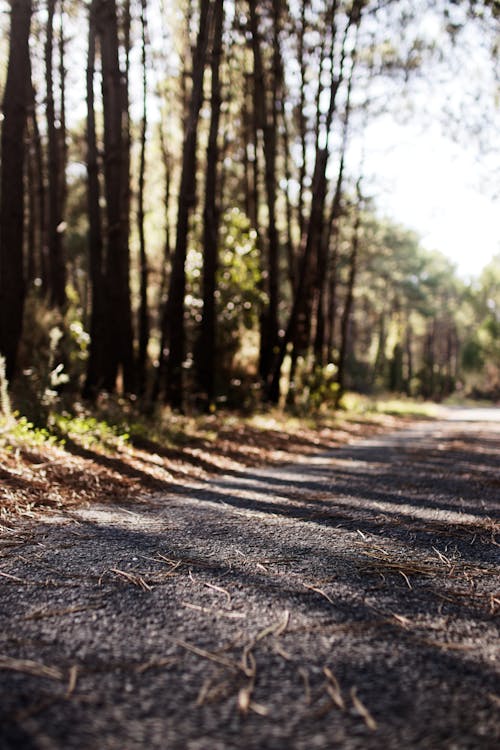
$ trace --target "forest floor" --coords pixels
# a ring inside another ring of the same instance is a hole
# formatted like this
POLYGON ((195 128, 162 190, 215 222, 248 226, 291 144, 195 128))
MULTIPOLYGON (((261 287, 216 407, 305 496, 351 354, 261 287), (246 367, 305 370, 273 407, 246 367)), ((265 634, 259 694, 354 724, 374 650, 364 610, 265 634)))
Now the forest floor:
POLYGON ((13 495, 3 497, 5 511, 0 543, 0 748, 49 750, 138 750, 329 749, 336 746, 351 750, 408 748, 462 750, 500 746, 499 579, 500 410, 446 409, 437 420, 369 421, 291 437, 245 428, 256 449, 240 448, 233 424, 222 457, 207 446, 188 443, 177 458, 135 446, 130 457, 100 453, 71 439, 65 447, 45 446, 40 451, 12 450, 0 477, 13 495), (57 482, 68 454, 75 458, 72 496, 57 482), (41 494, 28 500, 35 479, 41 494), (30 463, 33 479, 23 473, 30 463))

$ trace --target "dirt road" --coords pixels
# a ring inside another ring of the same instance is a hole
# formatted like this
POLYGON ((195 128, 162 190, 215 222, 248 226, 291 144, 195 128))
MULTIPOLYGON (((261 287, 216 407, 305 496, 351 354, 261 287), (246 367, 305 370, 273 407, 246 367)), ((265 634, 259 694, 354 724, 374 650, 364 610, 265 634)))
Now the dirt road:
POLYGON ((50 750, 134 750, 138 748, 180 750, 380 748, 475 749, 500 747, 499 613, 500 605, 498 512, 500 503, 500 410, 477 413, 452 410, 436 422, 420 422, 401 432, 350 445, 291 466, 228 474, 211 481, 183 485, 136 505, 100 506, 4 529, 0 541, 0 748, 50 750))

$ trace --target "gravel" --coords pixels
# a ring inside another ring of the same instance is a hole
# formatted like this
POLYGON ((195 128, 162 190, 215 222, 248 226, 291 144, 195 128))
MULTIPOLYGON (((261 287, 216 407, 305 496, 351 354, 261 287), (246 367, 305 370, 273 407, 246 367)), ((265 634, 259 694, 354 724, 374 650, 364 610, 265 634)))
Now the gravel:
POLYGON ((156 495, 136 504, 98 505, 63 514, 54 513, 5 527, 0 540, 0 748, 50 750, 220 749, 281 750, 408 748, 463 750, 500 747, 499 613, 500 609, 498 518, 500 494, 500 410, 477 413, 453 410, 445 420, 418 423, 398 433, 363 441, 287 466, 229 473, 208 481, 187 482, 168 495, 156 495))

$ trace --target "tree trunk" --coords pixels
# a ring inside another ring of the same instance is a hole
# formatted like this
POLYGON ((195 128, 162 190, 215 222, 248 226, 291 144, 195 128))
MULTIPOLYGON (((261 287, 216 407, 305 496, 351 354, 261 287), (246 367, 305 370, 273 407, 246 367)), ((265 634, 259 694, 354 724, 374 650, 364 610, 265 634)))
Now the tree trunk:
POLYGON ((146 386, 146 368, 150 326, 148 306, 148 263, 145 242, 144 220, 145 216, 144 209, 144 199, 146 152, 147 118, 147 56, 146 51, 147 21, 146 17, 147 5, 147 0, 141 0, 141 41, 142 63, 142 96, 143 114, 141 126, 139 176, 138 183, 138 199, 137 222, 139 242, 140 286, 139 331, 138 372, 138 386, 140 395, 144 394, 146 386))
POLYGON ((129 279, 128 218, 128 186, 123 187, 128 180, 128 142, 125 121, 124 105, 127 99, 124 89, 123 77, 119 64, 119 51, 116 6, 115 0, 96 0, 96 24, 99 37, 102 69, 102 85, 104 132, 104 169, 107 223, 107 243, 105 268, 107 337, 105 355, 104 388, 109 391, 115 390, 118 374, 122 373, 124 390, 131 393, 134 389, 134 371, 132 322, 129 279))
POLYGON ((53 65, 53 47, 55 0, 48 0, 47 13, 48 11, 45 51, 46 101, 46 111, 48 146, 48 242, 49 264, 49 301, 52 306, 63 309, 66 303, 66 270, 63 249, 61 190, 61 154, 59 133, 56 124, 56 118, 54 96, 53 65))
POLYGON ((11 379, 15 372, 18 347, 22 330, 25 290, 23 270, 23 235, 25 132, 28 111, 31 98, 31 86, 29 44, 30 25, 32 10, 31 0, 14 0, 11 4, 10 35, 10 45, 6 84, 4 91, 1 148, 2 167, 0 182, 0 354, 5 358, 7 379, 11 379))
POLYGON ((168 357, 166 371, 166 400, 173 408, 180 409, 183 403, 183 366, 185 347, 184 303, 186 283, 185 267, 190 213, 196 201, 196 155, 199 115, 203 99, 203 84, 208 42, 208 33, 210 10, 210 0, 200 0, 200 15, 198 36, 193 58, 193 77, 188 116, 185 127, 185 136, 183 148, 181 181, 179 191, 176 240, 170 280, 167 307, 168 334, 167 339, 168 357))
MULTIPOLYGON (((329 276, 331 282, 329 286, 331 304, 335 305, 336 265, 337 259, 336 255, 337 245, 338 224, 340 217, 345 161, 348 139, 348 131, 351 108, 351 101, 353 78, 357 60, 356 48, 357 44, 356 38, 352 55, 352 62, 348 80, 340 156, 339 168, 333 200, 329 217, 318 247, 318 272, 316 284, 317 288, 316 327, 314 346, 315 362, 318 366, 323 366, 329 350, 326 340, 326 294, 329 276), (330 259, 329 254, 332 232, 334 237, 334 256, 332 260, 334 267, 330 269, 330 259)), ((332 307, 329 314, 334 319, 335 313, 332 307)))
POLYGON ((34 164, 36 173, 37 193, 38 242, 38 271, 41 284, 41 290, 46 297, 48 294, 48 279, 49 275, 48 246, 47 219, 47 209, 44 162, 41 137, 36 109, 36 92, 32 85, 31 90, 31 99, 30 116, 32 131, 34 164))
POLYGON ((95 17, 97 0, 93 0, 89 12, 89 28, 87 70, 87 191, 89 226, 89 270, 91 294, 90 335, 90 346, 84 394, 88 398, 95 397, 102 386, 104 379, 104 355, 106 344, 106 324, 103 261, 103 243, 100 207, 99 166, 96 133, 94 98, 94 82, 96 47, 96 36, 95 17))
POLYGON ((261 315, 261 337, 259 371, 264 383, 267 378, 271 368, 275 349, 278 342, 279 262, 279 241, 276 218, 276 199, 277 195, 276 170, 277 118, 277 73, 279 54, 279 33, 280 13, 279 0, 273 0, 273 84, 271 113, 268 112, 267 99, 267 92, 262 55, 256 0, 250 0, 250 23, 254 68, 254 103, 258 127, 262 131, 264 154, 264 177, 268 217, 267 230, 267 263, 266 273, 267 281, 266 288, 268 299, 267 306, 261 315))
POLYGON ((280 395, 280 387, 281 369, 286 355, 288 344, 295 340, 296 332, 300 314, 303 308, 303 299, 308 280, 308 271, 317 239, 317 228, 321 225, 326 189, 326 168, 328 160, 328 153, 327 149, 322 149, 317 154, 313 184, 311 207, 308 229, 303 239, 297 285, 294 296, 292 307, 285 334, 282 338, 266 390, 266 398, 272 403, 278 403, 280 395))
POLYGON ((359 245, 361 225, 361 206, 362 202, 360 188, 360 182, 358 179, 357 188, 358 202, 354 230, 353 242, 350 259, 350 264, 346 298, 340 324, 340 342, 338 363, 338 367, 336 375, 337 390, 335 398, 335 408, 338 408, 345 389, 345 370, 346 358, 349 342, 349 325, 352 312, 354 296, 354 290, 357 273, 359 245))
POLYGON ((219 159, 218 139, 221 103, 220 66, 222 51, 222 36, 224 17, 223 0, 216 0, 214 10, 214 23, 211 71, 211 117, 207 149, 203 239, 203 311, 200 338, 197 351, 197 372, 200 388, 208 407, 213 404, 215 396, 216 346, 216 277, 218 262, 218 247, 220 210, 217 199, 217 167, 219 159))
POLYGON ((60 113, 59 118, 60 122, 59 135, 61 160, 60 167, 60 202, 61 216, 65 217, 67 197, 67 185, 66 172, 68 161, 68 149, 66 119, 66 84, 65 47, 66 41, 64 33, 64 0, 60 0, 59 52, 59 75, 60 97, 60 113))

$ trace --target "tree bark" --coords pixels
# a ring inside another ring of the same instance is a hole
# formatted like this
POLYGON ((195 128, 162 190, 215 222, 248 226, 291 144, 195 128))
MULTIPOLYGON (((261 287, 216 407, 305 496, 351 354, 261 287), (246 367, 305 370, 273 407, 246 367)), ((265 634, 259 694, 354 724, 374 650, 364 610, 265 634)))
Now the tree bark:
POLYGON ((104 272, 105 277, 107 312, 106 317, 107 329, 103 387, 109 391, 115 391, 118 374, 122 372, 124 392, 134 392, 134 380, 133 340, 129 277, 128 216, 128 188, 123 185, 129 180, 128 167, 128 142, 124 109, 127 98, 125 91, 125 80, 119 65, 119 50, 116 5, 115 0, 96 0, 96 25, 99 38, 102 69, 102 87, 104 130, 104 169, 107 225, 107 242, 104 272))
POLYGON ((335 397, 335 408, 338 408, 345 389, 345 369, 349 340, 348 334, 354 299, 354 290, 358 267, 358 258, 360 237, 361 221, 361 207, 362 203, 360 185, 360 180, 358 180, 357 187, 357 194, 358 198, 356 216, 353 233, 353 241, 351 253, 346 298, 340 324, 340 339, 339 356, 337 365, 336 382, 338 386, 335 397))
POLYGON ((0 181, 0 353, 6 360, 6 377, 10 380, 15 372, 18 347, 22 330, 25 290, 23 267, 24 173, 25 147, 25 131, 32 90, 30 73, 29 38, 32 9, 31 0, 11 0, 10 47, 3 103, 3 119, 1 141, 2 167, 0 181))
POLYGON ((54 95, 53 66, 53 56, 55 0, 48 0, 47 13, 48 11, 45 51, 46 101, 46 111, 48 146, 48 243, 49 265, 49 301, 52 306, 64 309, 66 302, 66 269, 63 248, 61 189, 61 152, 60 135, 56 126, 56 117, 54 95))
POLYGON ((268 94, 265 77, 260 38, 259 23, 256 0, 249 0, 250 22, 254 68, 254 104, 257 120, 257 124, 263 135, 264 163, 264 177, 268 217, 267 222, 267 249, 266 288, 268 299, 267 305, 261 316, 261 337, 259 371, 264 383, 269 374, 278 340, 279 266, 279 239, 277 227, 276 212, 277 183, 276 178, 277 112, 277 73, 279 53, 279 37, 280 7, 279 0, 273 0, 273 41, 274 53, 273 58, 272 95, 271 112, 268 111, 267 98, 268 94))
POLYGON ((221 103, 220 64, 222 52, 222 36, 224 17, 223 0, 216 0, 214 8, 214 26, 212 48, 211 77, 211 116, 206 158, 206 172, 203 239, 203 310, 200 337, 197 352, 197 374, 201 391, 208 409, 213 404, 215 397, 216 348, 216 278, 218 263, 218 249, 220 210, 217 199, 217 169, 219 158, 218 136, 219 130, 221 103))
POLYGON ((179 192, 176 241, 172 265, 166 314, 168 323, 167 347, 168 353, 166 372, 166 400, 174 409, 181 409, 183 404, 183 364, 185 352, 184 302, 186 283, 185 267, 190 214, 196 200, 196 155, 199 115, 203 99, 203 87, 208 41, 208 32, 210 12, 210 0, 200 0, 200 15, 197 41, 193 57, 192 87, 186 124, 183 150, 181 180, 179 192))
POLYGON ((100 205, 99 167, 96 132, 94 93, 94 82, 96 47, 96 38, 95 17, 97 0, 93 0, 90 7, 87 65, 87 148, 87 192, 89 227, 88 243, 89 257, 89 269, 91 296, 90 333, 90 346, 84 394, 88 398, 95 397, 104 383, 104 354, 106 346, 106 324, 103 261, 103 241, 100 205))
POLYGON ((147 42, 147 21, 146 17, 147 7, 147 0, 141 0, 141 44, 142 66, 142 99, 143 113, 141 125, 139 174, 138 185, 138 199, 137 222, 139 241, 140 289, 139 328, 138 371, 138 386, 140 395, 144 394, 146 386, 146 368, 150 326, 148 304, 148 262, 145 241, 144 221, 145 217, 144 204, 145 170, 146 164, 146 141, 148 121, 147 116, 147 52, 146 48, 147 42))

